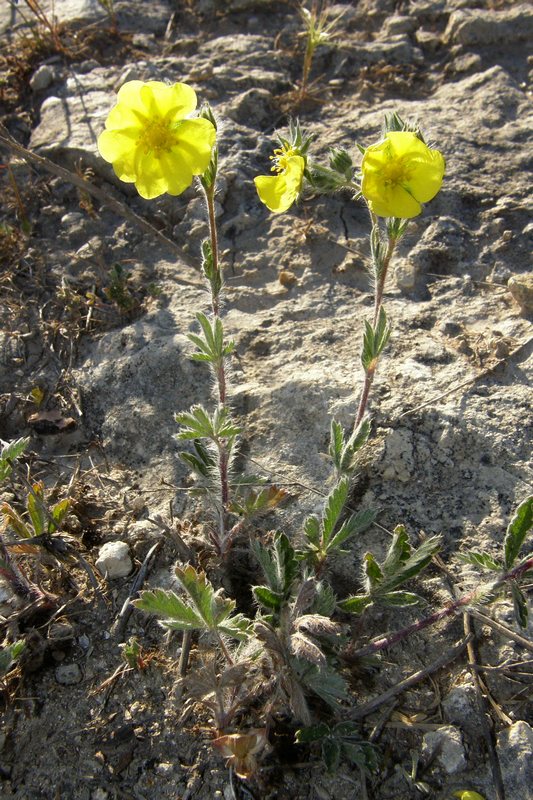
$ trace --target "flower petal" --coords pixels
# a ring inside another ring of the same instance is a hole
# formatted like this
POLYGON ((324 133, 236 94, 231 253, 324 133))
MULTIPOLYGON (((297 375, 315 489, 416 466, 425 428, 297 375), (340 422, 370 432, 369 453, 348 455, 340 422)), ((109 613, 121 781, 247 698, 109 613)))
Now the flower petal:
POLYGON ((178 148, 182 157, 187 164, 192 174, 197 175, 203 174, 209 165, 212 150, 216 140, 216 129, 207 119, 199 118, 180 122, 176 132, 176 144, 172 149, 173 154, 178 148))
POLYGON ((434 198, 441 188, 445 170, 445 161, 440 151, 427 149, 427 152, 424 157, 416 161, 416 165, 409 180, 405 184, 405 188, 421 203, 427 202, 434 198))
POLYGON ((188 85, 179 83, 169 85, 159 81, 150 81, 143 84, 141 91, 141 97, 151 116, 159 116, 163 118, 172 118, 181 119, 194 111, 197 104, 196 92, 188 85))
POLYGON ((191 184, 193 180, 193 173, 188 162, 183 156, 182 152, 175 147, 171 152, 162 154, 159 160, 162 172, 167 181, 167 187, 166 191, 173 196, 177 196, 187 189, 191 184))
POLYGON ((402 186, 397 185, 393 186, 383 187, 379 197, 370 200, 370 207, 374 214, 383 217, 393 217, 409 219, 419 215, 422 210, 420 203, 402 186))
POLYGON ((105 130, 99 135, 97 143, 100 154, 107 161, 111 163, 118 159, 122 159, 135 148, 135 142, 136 134, 125 131, 111 131, 105 130))
POLYGON ((260 200, 274 213, 284 213, 294 203, 300 193, 305 163, 304 159, 300 156, 293 156, 287 159, 287 166, 283 173, 276 176, 257 176, 254 181, 260 200))
POLYGON ((395 158, 400 158, 404 156, 414 156, 416 155, 425 156, 429 149, 413 132, 405 131, 391 131, 386 134, 386 143, 388 142, 391 148, 391 155, 395 158))
POLYGON ((165 193, 168 187, 168 179, 163 173, 160 162, 152 152, 144 152, 139 149, 136 153, 135 166, 136 176, 135 181, 135 185, 140 195, 146 199, 153 199, 165 193))

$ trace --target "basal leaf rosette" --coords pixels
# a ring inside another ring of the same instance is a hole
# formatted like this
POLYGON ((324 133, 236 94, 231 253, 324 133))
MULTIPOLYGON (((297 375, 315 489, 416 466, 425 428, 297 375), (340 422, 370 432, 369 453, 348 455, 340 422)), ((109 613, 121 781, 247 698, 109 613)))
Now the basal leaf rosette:
POLYGON ((421 204, 432 200, 441 188, 445 170, 445 159, 438 150, 431 149, 412 132, 404 131, 392 131, 387 133, 383 141, 366 149, 361 166, 362 174, 362 183, 361 190, 374 214, 381 217, 392 217, 409 219, 419 215, 423 209, 421 204))
POLYGON ((117 103, 110 112, 105 123, 105 129, 98 138, 98 149, 103 158, 112 164, 117 178, 128 183, 134 183, 140 195, 146 199, 153 199, 163 194, 178 195, 191 185, 195 175, 202 175, 208 168, 217 134, 212 123, 204 118, 188 118, 197 107, 197 95, 190 86, 180 83, 170 85, 157 81, 144 82, 136 80, 125 83, 118 92, 117 103))
POLYGON ((271 159, 274 163, 272 170, 277 175, 269 176, 256 176, 254 182, 260 199, 272 213, 282 213, 288 210, 300 195, 305 167, 305 158, 294 149, 288 146, 284 146, 275 150, 271 159))

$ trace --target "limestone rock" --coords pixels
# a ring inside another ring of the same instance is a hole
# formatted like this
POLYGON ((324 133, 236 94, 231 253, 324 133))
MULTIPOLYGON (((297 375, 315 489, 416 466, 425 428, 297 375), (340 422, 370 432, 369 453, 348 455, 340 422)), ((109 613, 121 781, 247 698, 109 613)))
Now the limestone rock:
POLYGON ((506 800, 524 800, 529 794, 533 785, 533 760, 531 756, 533 749, 533 730, 527 722, 519 721, 504 730, 498 735, 496 748, 501 767, 506 796, 506 800))
POLYGON ((132 563, 127 543, 119 541, 105 543, 100 549, 98 558, 95 564, 100 573, 110 579, 120 578, 128 576, 132 569, 132 563))
POLYGON ((426 733, 423 738, 422 752, 425 757, 430 757, 435 755, 437 762, 447 774, 452 775, 462 771, 467 767, 467 762, 461 734, 460 730, 456 727, 450 725, 441 727, 437 730, 426 733))
POLYGON ((475 9, 463 9, 451 13, 444 37, 445 42, 451 42, 467 46, 496 44, 504 39, 507 43, 530 38, 533 34, 533 10, 530 6, 523 4, 510 9, 495 11, 475 9))

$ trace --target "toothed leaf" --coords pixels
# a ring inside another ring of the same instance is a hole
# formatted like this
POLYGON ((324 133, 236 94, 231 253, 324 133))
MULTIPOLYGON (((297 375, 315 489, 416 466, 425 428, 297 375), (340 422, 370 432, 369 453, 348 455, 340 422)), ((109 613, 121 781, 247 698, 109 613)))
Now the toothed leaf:
POLYGON ((505 562, 506 569, 510 569, 514 563, 518 555, 527 534, 533 525, 533 496, 530 496, 519 505, 511 521, 508 526, 504 542, 505 562))

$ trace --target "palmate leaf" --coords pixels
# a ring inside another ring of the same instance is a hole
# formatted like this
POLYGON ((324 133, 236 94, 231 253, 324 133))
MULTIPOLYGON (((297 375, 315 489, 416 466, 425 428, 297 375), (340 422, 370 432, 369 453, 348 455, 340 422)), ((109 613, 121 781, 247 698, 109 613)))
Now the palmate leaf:
POLYGON ((483 570, 500 571, 503 569, 503 565, 492 558, 488 553, 471 551, 467 553, 458 553, 457 556, 463 563, 467 563, 482 569, 483 570))
POLYGON ((365 530, 373 523, 377 515, 377 511, 372 509, 366 509, 353 515, 343 524, 339 530, 330 541, 327 549, 330 550, 338 549, 348 538, 365 530))
POLYGON ((349 700, 349 692, 347 684, 340 674, 335 671, 332 667, 326 664, 320 668, 299 659, 295 659, 294 667, 300 681, 304 686, 311 690, 332 708, 338 711, 341 701, 345 702, 349 700))
POLYGON ((275 535, 271 547, 265 547, 256 541, 252 546, 253 551, 261 567, 269 588, 281 598, 287 598, 290 593, 295 579, 299 572, 299 564, 296 558, 295 551, 286 535, 278 531, 275 535))
POLYGON ((5 445, 0 452, 0 481, 2 481, 9 476, 12 470, 12 465, 11 463, 21 456, 29 444, 30 440, 29 438, 20 438, 5 445))
POLYGON ((342 474, 351 475, 357 465, 357 452, 366 442, 369 436, 371 427, 369 419, 365 418, 361 422, 357 428, 346 441, 342 426, 336 420, 332 420, 330 434, 330 443, 328 451, 336 469, 338 474, 342 474))
POLYGON ((363 337, 363 349, 361 359, 363 367, 366 372, 374 370, 378 359, 385 347, 390 337, 391 330, 388 325, 385 310, 381 307, 377 323, 374 329, 367 320, 365 323, 365 331, 363 337))
POLYGON ((334 488, 326 500, 322 524, 322 540, 323 544, 326 549, 329 542, 333 535, 337 523, 348 498, 349 490, 349 478, 343 477, 334 488))
POLYGON ((202 329, 203 337, 193 334, 189 334, 188 338, 198 347, 198 352, 192 355, 192 359, 199 361, 205 361, 216 364, 220 363, 224 357, 229 355, 234 350, 234 342, 224 344, 224 335, 222 322, 218 316, 212 323, 204 313, 198 313, 196 317, 202 329))
POLYGON ((427 539, 416 549, 404 563, 400 565, 396 574, 388 577, 384 580, 380 587, 380 591, 387 592, 392 591, 407 581, 420 573, 431 561, 440 548, 441 539, 438 535, 427 539))
POLYGON ((162 618, 162 625, 167 628, 182 630, 201 630, 214 632, 244 641, 251 635, 251 621, 241 614, 233 614, 235 607, 235 601, 222 597, 220 592, 216 592, 204 573, 189 565, 183 569, 176 567, 176 576, 187 596, 187 600, 183 600, 173 591, 159 589, 143 592, 138 600, 133 601, 134 605, 142 610, 162 618))
POLYGON ((224 438, 228 439, 233 438, 240 433, 240 428, 234 424, 231 418, 229 409, 222 407, 217 408, 212 416, 200 405, 191 406, 191 411, 175 414, 175 421, 182 427, 177 436, 178 439, 183 440, 202 438, 206 438, 216 441, 224 438))
POLYGON ((518 507, 511 521, 508 526, 504 542, 505 565, 508 570, 512 567, 518 555, 527 534, 533 525, 533 496, 529 496, 518 507))

